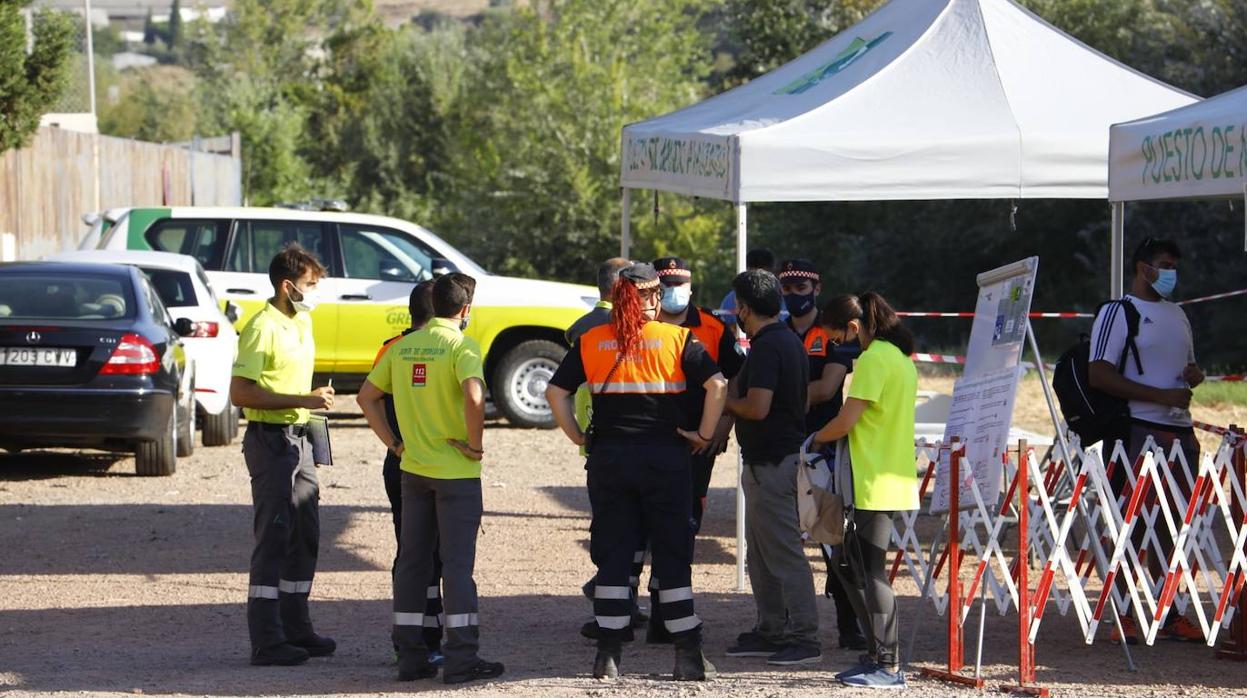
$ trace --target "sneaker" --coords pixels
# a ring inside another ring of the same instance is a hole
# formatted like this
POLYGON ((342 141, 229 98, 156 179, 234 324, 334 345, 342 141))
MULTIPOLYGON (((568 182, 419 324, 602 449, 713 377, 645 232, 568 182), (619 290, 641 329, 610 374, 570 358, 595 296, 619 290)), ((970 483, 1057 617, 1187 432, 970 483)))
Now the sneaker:
POLYGON ((443 677, 444 684, 458 684, 478 680, 487 680, 501 676, 504 672, 504 667, 502 663, 486 661, 479 659, 474 665, 465 670, 459 671, 453 674, 445 673, 443 677))
POLYGON ((306 650, 311 657, 322 657, 332 655, 336 649, 336 642, 330 637, 321 636, 313 634, 304 638, 296 639, 289 639, 287 643, 306 650))
POLYGON ((816 647, 793 645, 784 648, 768 657, 767 664, 777 666, 789 666, 821 663, 822 656, 821 651, 816 647))
POLYGON ((288 643, 282 643, 254 651, 251 657, 250 664, 257 666, 293 666, 306 662, 310 655, 307 650, 288 643))
POLYGON ((1163 638, 1168 640, 1184 642, 1197 642, 1201 643, 1205 642, 1204 634, 1201 629, 1186 618, 1182 616, 1178 616, 1176 620, 1161 628, 1159 634, 1163 638))
POLYGON ((876 665, 871 670, 856 674, 846 676, 838 680, 843 684, 852 687, 892 690, 901 690, 906 688, 906 681, 903 673, 899 671, 893 672, 876 665))
POLYGON ((735 644, 729 647, 724 654, 729 657, 769 657, 786 648, 782 644, 770 642, 755 632, 751 631, 739 635, 735 644))
POLYGON ((429 651, 428 660, 431 665, 439 667, 443 665, 444 661, 444 655, 439 651, 429 651))
MULTIPOLYGON (((1120 620, 1122 631, 1124 632, 1126 644, 1131 645, 1137 645, 1139 640, 1137 626, 1134 620, 1131 618, 1123 616, 1120 620)), ((1110 637, 1111 644, 1121 644, 1123 638, 1119 634, 1117 628, 1113 627, 1110 637)))
POLYGON ((857 663, 847 669, 836 674, 836 680, 838 681, 848 676, 854 676, 858 674, 862 674, 868 671, 873 671, 879 666, 869 654, 859 654, 857 657, 857 663))

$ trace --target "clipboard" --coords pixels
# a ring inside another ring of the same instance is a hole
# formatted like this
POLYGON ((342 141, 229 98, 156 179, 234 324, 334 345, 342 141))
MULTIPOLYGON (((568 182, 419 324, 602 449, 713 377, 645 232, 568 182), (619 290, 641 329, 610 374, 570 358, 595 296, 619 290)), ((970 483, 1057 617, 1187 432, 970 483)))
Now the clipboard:
POLYGON ((327 417, 320 415, 310 415, 307 424, 307 434, 312 446, 314 464, 318 466, 333 466, 333 461, 331 443, 327 417))

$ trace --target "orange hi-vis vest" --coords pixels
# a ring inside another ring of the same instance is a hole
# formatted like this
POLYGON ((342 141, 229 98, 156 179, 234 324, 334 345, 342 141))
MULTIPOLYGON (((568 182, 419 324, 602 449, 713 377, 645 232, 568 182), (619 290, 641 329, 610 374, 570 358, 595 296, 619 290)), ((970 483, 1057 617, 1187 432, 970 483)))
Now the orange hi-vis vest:
POLYGON ((649 321, 643 327, 638 347, 630 357, 618 362, 618 345, 612 326, 608 324, 589 329, 580 339, 581 357, 587 382, 593 394, 678 394, 688 390, 682 361, 685 347, 691 335, 689 329, 656 321, 649 321))
MULTIPOLYGON (((808 356, 827 357, 832 349, 829 335, 826 330, 821 326, 816 324, 809 329, 805 335, 803 342, 808 356)), ((811 376, 811 380, 815 380, 822 376, 811 376)))
POLYGON ((727 330, 723 322, 709 312, 699 307, 690 308, 690 312, 694 310, 699 313, 699 324, 688 328, 703 345, 706 351, 717 365, 720 358, 720 344, 723 335, 727 330))

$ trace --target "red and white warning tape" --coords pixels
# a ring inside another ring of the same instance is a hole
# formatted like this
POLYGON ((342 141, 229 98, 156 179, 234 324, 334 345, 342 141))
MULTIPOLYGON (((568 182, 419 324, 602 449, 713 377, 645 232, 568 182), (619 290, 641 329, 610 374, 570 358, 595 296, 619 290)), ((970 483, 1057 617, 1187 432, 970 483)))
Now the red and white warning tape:
MULTIPOLYGON (((915 318, 975 318, 975 312, 934 312, 906 311, 897 313, 897 316, 915 318)), ((1036 319, 1090 319, 1095 317, 1094 313, 1072 312, 1031 312, 1028 317, 1036 319)), ((1247 289, 1211 295, 1180 301, 1178 305, 1191 305, 1216 300, 1247 295, 1247 289)))
POLYGON ((1208 376, 1205 378, 1205 382, 1242 382, 1247 381, 1247 375, 1241 374, 1234 374, 1236 375, 1214 376, 1208 376))
POLYGON ((1247 295, 1247 289, 1240 290, 1217 294, 1180 301, 1177 305, 1189 305, 1243 295, 1247 295))
POLYGON ((916 362, 928 363, 964 365, 966 362, 966 357, 962 356, 946 355, 919 353, 915 353, 910 357, 916 362))
MULTIPOLYGON (((975 318, 975 312, 898 312, 897 316, 916 318, 975 318)), ((1031 312, 1028 317, 1035 318, 1060 319, 1087 318, 1094 318, 1093 314, 1086 313, 1066 312, 1031 312)))

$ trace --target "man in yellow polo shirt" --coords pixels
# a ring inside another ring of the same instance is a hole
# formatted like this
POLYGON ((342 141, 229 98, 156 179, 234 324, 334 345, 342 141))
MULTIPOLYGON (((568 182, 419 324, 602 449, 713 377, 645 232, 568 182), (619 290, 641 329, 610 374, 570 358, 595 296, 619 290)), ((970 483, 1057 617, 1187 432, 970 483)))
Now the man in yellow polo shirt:
POLYGON ((318 484, 306 427, 310 409, 329 409, 333 404, 333 388, 311 389, 315 352, 310 315, 316 287, 327 271, 313 254, 292 243, 274 257, 268 271, 276 293, 247 324, 241 334, 229 393, 234 404, 243 407, 248 423, 243 442, 243 452, 250 476, 254 511, 255 546, 251 561, 247 612, 253 665, 289 665, 302 663, 309 657, 333 654, 337 643, 314 632, 308 613, 308 599, 317 561, 319 537, 318 484))
POLYGON ((438 668, 429 661, 429 650, 422 636, 427 584, 433 572, 435 551, 440 553, 443 565, 444 683, 453 684, 502 675, 504 665, 480 659, 477 595, 473 575, 477 534, 483 511, 480 477, 484 418, 484 377, 479 345, 465 335, 476 281, 465 274, 453 273, 438 278, 431 294, 436 317, 420 330, 399 339, 382 355, 356 398, 370 426, 384 445, 401 459, 402 511, 399 557, 394 577, 394 615, 392 636, 399 653, 399 681, 435 677, 438 668), (385 419, 384 395, 392 394, 401 434, 395 435, 385 419))

